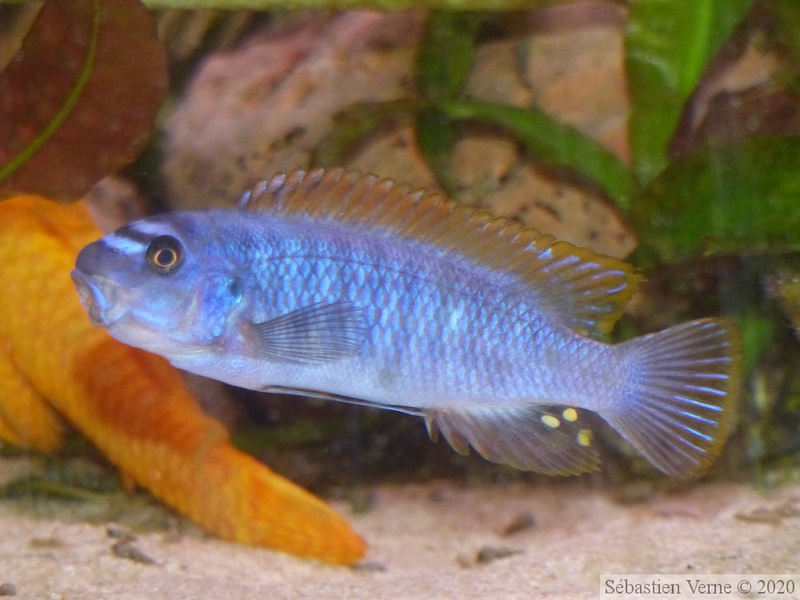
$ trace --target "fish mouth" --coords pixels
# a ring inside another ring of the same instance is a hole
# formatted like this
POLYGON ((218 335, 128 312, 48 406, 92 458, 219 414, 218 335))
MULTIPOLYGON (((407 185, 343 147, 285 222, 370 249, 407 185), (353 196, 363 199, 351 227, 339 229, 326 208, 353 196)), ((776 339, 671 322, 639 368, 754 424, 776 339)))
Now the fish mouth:
POLYGON ((82 304, 87 312, 91 321, 95 326, 102 327, 108 327, 111 323, 108 314, 111 303, 99 284, 94 278, 75 268, 71 273, 71 277, 78 293, 82 304))

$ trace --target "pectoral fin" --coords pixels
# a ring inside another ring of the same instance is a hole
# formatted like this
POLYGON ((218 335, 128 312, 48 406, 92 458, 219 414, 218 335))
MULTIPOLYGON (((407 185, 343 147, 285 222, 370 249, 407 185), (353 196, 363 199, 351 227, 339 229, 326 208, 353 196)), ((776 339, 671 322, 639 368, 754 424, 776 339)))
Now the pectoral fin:
POLYGON ((455 450, 467 455, 470 446, 488 460, 524 470, 534 471, 550 475, 573 475, 596 470, 599 466, 599 456, 593 447, 591 430, 584 419, 583 411, 571 407, 530 405, 518 407, 439 407, 424 414, 430 435, 435 438, 435 428, 439 430, 455 450))
POLYGON ((269 361, 302 364, 318 364, 329 362, 356 355, 361 350, 367 334, 365 321, 362 309, 353 303, 344 300, 326 303, 318 303, 301 308, 261 323, 254 323, 260 347, 261 356, 269 361))

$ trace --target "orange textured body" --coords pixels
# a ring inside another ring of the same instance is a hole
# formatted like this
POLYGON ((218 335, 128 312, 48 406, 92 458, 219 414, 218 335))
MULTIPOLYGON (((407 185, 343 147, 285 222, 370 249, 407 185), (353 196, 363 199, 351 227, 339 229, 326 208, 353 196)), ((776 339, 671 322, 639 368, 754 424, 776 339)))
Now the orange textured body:
POLYGON ((0 305, 5 310, 0 323, 0 438, 12 443, 46 451, 56 450, 61 443, 60 414, 91 440, 107 458, 127 476, 205 528, 223 538, 341 564, 351 564, 364 555, 365 544, 342 517, 317 498, 230 445, 227 432, 220 423, 204 414, 185 386, 179 373, 161 358, 121 344, 90 324, 69 277, 78 250, 101 235, 81 204, 63 206, 29 195, 0 203, 0 305))

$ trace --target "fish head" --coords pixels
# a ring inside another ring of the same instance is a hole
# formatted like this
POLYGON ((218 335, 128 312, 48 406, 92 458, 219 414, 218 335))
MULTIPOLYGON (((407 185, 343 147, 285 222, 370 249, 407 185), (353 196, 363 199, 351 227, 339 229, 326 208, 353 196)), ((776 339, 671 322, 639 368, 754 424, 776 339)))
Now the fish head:
POLYGON ((215 249, 220 246, 211 216, 197 213, 172 213, 134 222, 84 247, 78 255, 72 277, 83 304, 93 324, 107 329, 111 335, 121 341, 168 357, 172 354, 189 352, 212 344, 223 334, 227 320, 242 298, 234 267, 215 249))

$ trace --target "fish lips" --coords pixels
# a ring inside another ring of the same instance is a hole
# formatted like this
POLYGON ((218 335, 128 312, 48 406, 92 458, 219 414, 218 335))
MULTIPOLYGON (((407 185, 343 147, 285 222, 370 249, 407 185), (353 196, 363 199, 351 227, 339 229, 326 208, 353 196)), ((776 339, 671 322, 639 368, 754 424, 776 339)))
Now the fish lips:
POLYGON ((111 303, 108 297, 94 277, 85 273, 78 269, 74 269, 71 273, 71 277, 84 307, 88 314, 91 321, 95 326, 104 327, 108 327, 111 323, 108 315, 111 303))

